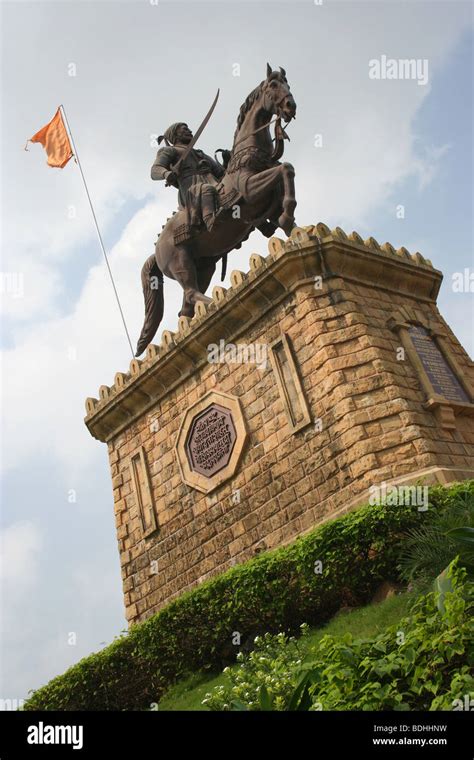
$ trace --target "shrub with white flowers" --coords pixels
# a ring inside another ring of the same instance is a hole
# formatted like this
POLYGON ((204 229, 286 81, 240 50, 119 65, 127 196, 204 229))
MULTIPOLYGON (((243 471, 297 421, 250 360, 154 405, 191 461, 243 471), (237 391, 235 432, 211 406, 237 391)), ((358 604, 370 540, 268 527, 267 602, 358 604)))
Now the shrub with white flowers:
MULTIPOLYGON (((302 655, 297 640, 282 633, 255 638, 255 648, 248 656, 238 654, 239 667, 226 669, 229 685, 219 687, 205 697, 204 704, 211 710, 439 710, 465 709, 462 705, 474 703, 474 584, 467 576, 467 572, 455 559, 437 580, 436 591, 420 596, 411 606, 409 615, 375 636, 365 639, 354 639, 348 631, 341 637, 325 635, 302 655)), ((303 635, 307 635, 308 627, 303 625, 303 635)))
MULTIPOLYGON (((237 656, 238 667, 231 668, 227 667, 224 671, 230 682, 230 686, 219 686, 205 696, 203 703, 209 710, 285 710, 297 683, 303 656, 301 640, 283 633, 274 635, 267 633, 263 636, 257 636, 254 641, 254 648, 247 656, 240 652, 237 656)), ((308 634, 309 626, 304 623, 301 627, 302 638, 308 634)))

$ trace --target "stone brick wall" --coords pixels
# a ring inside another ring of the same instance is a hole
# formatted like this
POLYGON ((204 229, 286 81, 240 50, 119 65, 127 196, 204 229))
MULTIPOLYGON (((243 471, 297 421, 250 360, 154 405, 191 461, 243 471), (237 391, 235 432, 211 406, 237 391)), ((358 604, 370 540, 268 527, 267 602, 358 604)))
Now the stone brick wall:
POLYGON ((127 374, 118 373, 113 388, 101 387, 99 400, 88 399, 86 423, 94 436, 108 443, 126 614, 130 623, 144 619, 180 593, 260 551, 286 543, 318 523, 367 501, 369 487, 383 482, 448 481, 474 475, 474 447, 473 404, 427 407, 426 391, 410 359, 397 357, 402 342, 390 323, 417 322, 441 335, 467 386, 473 381, 471 361, 437 310, 436 299, 442 275, 419 255, 380 246, 372 238, 364 243, 355 232, 349 240, 339 228, 331 233, 323 224, 294 231, 286 244, 272 238, 268 259, 252 256, 249 275, 233 272, 231 291, 215 288, 212 308, 200 305, 194 321, 180 319, 178 334, 164 333, 161 346, 150 346, 144 362, 133 361, 127 374), (207 495, 183 482, 174 447, 185 411, 213 388, 239 398, 248 434, 237 472, 207 495), (269 346, 283 333, 288 336, 311 421, 296 433, 292 432, 270 360, 264 369, 252 364, 209 364, 205 350, 211 339, 269 346), (144 537, 129 460, 141 445, 145 450, 158 529, 144 537))

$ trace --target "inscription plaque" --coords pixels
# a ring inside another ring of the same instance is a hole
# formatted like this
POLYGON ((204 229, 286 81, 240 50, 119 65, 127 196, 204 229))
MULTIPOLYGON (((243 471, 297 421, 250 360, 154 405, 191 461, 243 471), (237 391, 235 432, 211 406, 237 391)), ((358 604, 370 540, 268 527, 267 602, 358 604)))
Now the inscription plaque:
POLYGON ((237 436, 231 411, 216 403, 212 403, 198 415, 193 420, 187 436, 185 445, 186 453, 191 470, 209 478, 227 466, 230 460, 237 436))
POLYGON ((210 492, 235 475, 247 440, 247 432, 239 398, 214 388, 190 406, 184 414, 176 440, 175 449, 179 467, 184 482, 202 493, 210 492))
POLYGON ((435 392, 447 400, 465 403, 470 403, 470 399, 439 348, 434 340, 430 335, 427 329, 421 326, 415 325, 409 327, 409 333, 415 350, 431 383, 435 392))

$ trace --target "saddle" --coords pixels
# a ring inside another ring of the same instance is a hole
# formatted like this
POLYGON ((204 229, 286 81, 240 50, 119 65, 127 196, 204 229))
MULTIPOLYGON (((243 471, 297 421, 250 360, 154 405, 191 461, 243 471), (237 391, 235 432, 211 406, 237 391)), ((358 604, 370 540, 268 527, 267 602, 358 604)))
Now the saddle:
MULTIPOLYGON (((216 211, 216 219, 225 211, 240 201, 241 197, 242 197, 238 190, 233 188, 225 194, 222 182, 216 186, 218 207, 216 211)), ((199 227, 192 226, 187 223, 185 223, 176 228, 173 239, 175 246, 189 240, 196 236, 202 228, 202 225, 199 227)))

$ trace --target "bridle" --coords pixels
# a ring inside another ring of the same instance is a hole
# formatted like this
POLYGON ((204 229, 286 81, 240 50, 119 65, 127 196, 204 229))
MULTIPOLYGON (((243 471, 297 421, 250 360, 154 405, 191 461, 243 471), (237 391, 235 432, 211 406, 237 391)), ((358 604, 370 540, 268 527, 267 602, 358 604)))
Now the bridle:
MULTIPOLYGON (((275 116, 275 119, 270 119, 270 121, 259 127, 243 137, 238 140, 234 145, 232 151, 234 154, 235 148, 239 143, 247 139, 262 130, 269 127, 274 122, 277 126, 275 130, 275 136, 272 141, 279 139, 286 139, 290 140, 289 136, 286 133, 286 129, 290 123, 290 121, 286 122, 285 127, 281 127, 281 116, 275 116), (282 135, 278 139, 276 135, 277 129, 282 131, 282 135)), ((288 97, 288 92, 276 103, 276 107, 279 108, 283 101, 288 97)))

